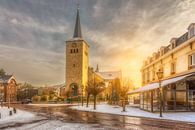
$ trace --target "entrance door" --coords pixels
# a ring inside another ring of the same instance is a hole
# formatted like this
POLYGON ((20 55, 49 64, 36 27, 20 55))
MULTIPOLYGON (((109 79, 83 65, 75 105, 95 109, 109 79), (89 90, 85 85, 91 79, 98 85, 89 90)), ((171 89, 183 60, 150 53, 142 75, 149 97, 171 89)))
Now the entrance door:
POLYGON ((189 84, 189 93, 188 97, 189 103, 189 108, 191 111, 195 111, 195 81, 190 81, 189 84))
POLYGON ((78 85, 76 83, 72 83, 70 86, 72 96, 78 96, 78 85))

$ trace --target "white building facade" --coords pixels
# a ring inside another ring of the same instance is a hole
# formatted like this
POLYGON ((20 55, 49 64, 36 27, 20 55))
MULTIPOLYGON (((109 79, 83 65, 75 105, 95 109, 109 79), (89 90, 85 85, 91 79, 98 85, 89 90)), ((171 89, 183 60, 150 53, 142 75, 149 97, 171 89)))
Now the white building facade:
POLYGON ((159 50, 145 60, 141 69, 142 77, 142 88, 129 93, 131 94, 138 93, 140 94, 140 108, 145 110, 152 111, 159 111, 159 86, 157 77, 156 72, 161 71, 163 72, 162 85, 163 91, 162 89, 163 97, 163 111, 195 111, 195 22, 189 25, 186 33, 181 36, 177 38, 173 38, 170 40, 170 44, 166 46, 162 46, 159 50))

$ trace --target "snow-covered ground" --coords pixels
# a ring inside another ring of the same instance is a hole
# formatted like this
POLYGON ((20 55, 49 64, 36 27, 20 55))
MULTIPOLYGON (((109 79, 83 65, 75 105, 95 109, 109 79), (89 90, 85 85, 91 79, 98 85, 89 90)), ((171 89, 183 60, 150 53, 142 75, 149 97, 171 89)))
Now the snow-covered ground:
POLYGON ((17 113, 14 113, 13 110, 13 108, 8 109, 7 107, 0 107, 1 118, 0 121, 0 125, 8 123, 19 122, 29 121, 35 118, 36 117, 35 114, 28 112, 20 110, 17 109, 17 113), (10 112, 11 110, 13 115, 11 117, 9 114, 9 110, 10 112))
POLYGON ((12 115, 13 116, 9 116, 9 111, 12 110, 13 112, 13 108, 8 109, 7 107, 0 107, 1 118, 0 121, 0 129, 9 130, 103 130, 104 128, 98 124, 92 124, 72 123, 68 123, 58 120, 51 119, 53 120, 48 119, 45 117, 38 116, 36 113, 33 113, 17 109, 17 113, 12 115))
POLYGON ((153 113, 141 110, 138 108, 133 107, 129 106, 126 107, 126 112, 122 112, 122 108, 118 106, 114 106, 105 104, 100 104, 99 106, 98 104, 96 110, 93 110, 93 105, 89 105, 88 109, 86 106, 73 106, 70 108, 84 111, 96 112, 105 113, 121 115, 131 116, 142 117, 153 118, 164 119, 180 121, 193 122, 195 122, 195 112, 175 112, 163 113, 163 117, 159 117, 159 113, 153 113))
POLYGON ((52 107, 61 106, 68 106, 72 104, 45 104, 47 103, 43 104, 38 104, 40 103, 36 104, 27 104, 33 106, 45 107, 49 107, 47 106, 51 107, 54 106, 52 107))
POLYGON ((65 123, 61 121, 57 120, 47 120, 45 121, 41 121, 36 123, 25 125, 18 127, 8 128, 4 130, 104 130, 104 128, 101 128, 103 127, 97 124, 89 124, 73 123, 65 123))

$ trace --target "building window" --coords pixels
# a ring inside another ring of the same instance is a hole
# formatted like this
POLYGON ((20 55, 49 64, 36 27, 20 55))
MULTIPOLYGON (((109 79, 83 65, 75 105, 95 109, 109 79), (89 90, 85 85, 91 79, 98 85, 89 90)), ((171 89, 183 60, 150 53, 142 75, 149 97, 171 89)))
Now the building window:
POLYGON ((195 66, 195 53, 189 56, 189 67, 195 66))
POLYGON ((150 72, 147 72, 147 82, 151 81, 150 80, 150 72))
POLYGON ((145 75, 142 71, 142 82, 144 85, 145 79, 145 75))
POLYGON ((77 49, 72 49, 71 48, 70 53, 78 53, 79 50, 77 49))
POLYGON ((169 73, 174 74, 175 74, 176 66, 175 62, 172 62, 171 65, 171 72, 169 73))
POLYGON ((153 73, 153 80, 155 80, 155 77, 156 73, 154 69, 152 73, 153 73))

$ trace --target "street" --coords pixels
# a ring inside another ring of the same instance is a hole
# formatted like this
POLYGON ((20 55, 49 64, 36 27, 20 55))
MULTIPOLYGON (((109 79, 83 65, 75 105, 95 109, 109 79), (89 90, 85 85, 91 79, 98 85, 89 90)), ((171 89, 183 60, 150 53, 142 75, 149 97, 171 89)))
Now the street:
POLYGON ((67 123, 77 123, 88 124, 92 125, 96 129, 108 129, 115 130, 119 129, 130 130, 166 130, 170 129, 171 130, 175 129, 186 130, 190 130, 195 129, 195 123, 188 123, 176 121, 164 120, 155 119, 145 118, 132 117, 115 115, 90 112, 86 112, 75 110, 70 109, 69 106, 59 106, 41 107, 37 105, 36 106, 30 105, 23 105, 17 104, 19 105, 13 105, 17 108, 29 111, 35 112, 42 116, 46 117, 48 120, 51 119, 55 119, 60 120, 67 123))

